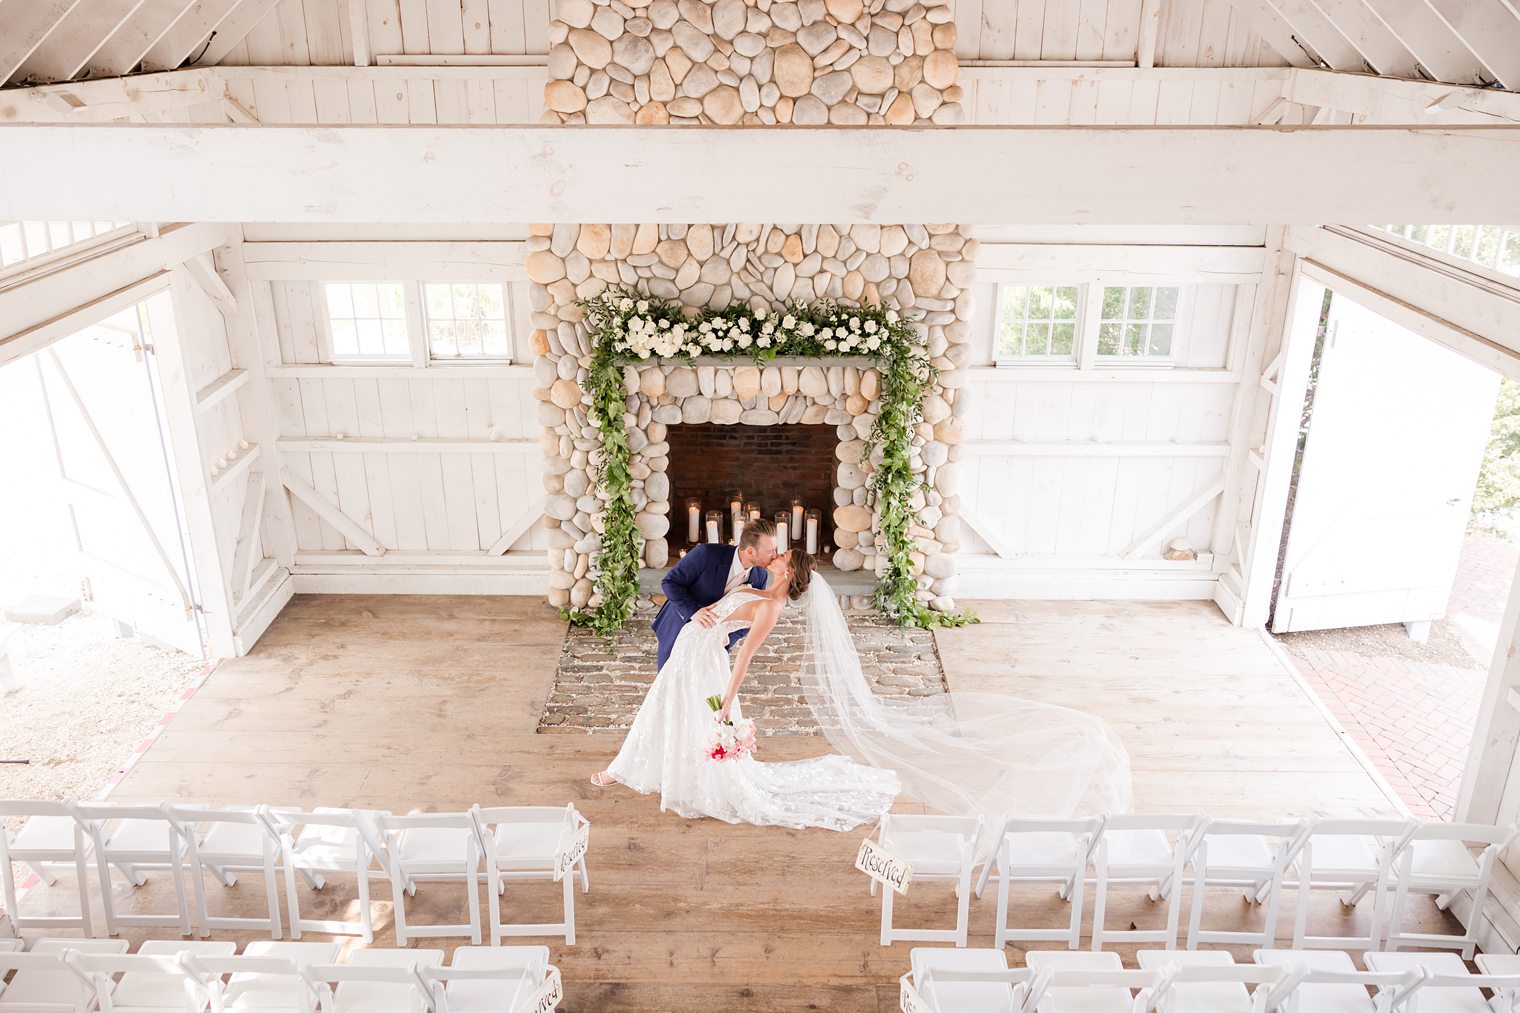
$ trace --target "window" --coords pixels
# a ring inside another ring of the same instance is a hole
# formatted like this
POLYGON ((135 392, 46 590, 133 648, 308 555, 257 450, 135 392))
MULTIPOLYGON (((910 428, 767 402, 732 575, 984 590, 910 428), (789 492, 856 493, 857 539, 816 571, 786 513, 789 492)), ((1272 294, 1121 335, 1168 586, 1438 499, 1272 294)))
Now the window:
POLYGON ((488 359, 508 359, 511 351, 507 328, 506 299, 503 284, 467 282, 460 283, 428 282, 423 284, 429 354, 435 359, 483 358, 488 359))
POLYGON ((120 232, 130 231, 132 223, 107 221, 55 222, 28 221, 24 222, 0 222, 0 270, 77 247, 81 247, 120 232))
POLYGON ((1105 287, 1103 291, 1097 348, 1099 357, 1168 359, 1172 354, 1173 336, 1177 313, 1179 291, 1178 287, 1105 287))
POLYGON ((1079 288, 1075 286, 1006 286, 1001 289, 997 325, 998 344, 997 357, 1001 360, 1023 358, 1051 358, 1072 359, 1075 353, 1078 325, 1079 288))
POLYGON ((329 282, 324 285, 331 359, 410 359, 410 340, 405 290, 403 284, 386 282, 329 282))
POLYGON ((1389 233, 1429 249, 1496 270, 1512 277, 1520 277, 1520 229, 1491 225, 1376 225, 1371 228, 1389 233))

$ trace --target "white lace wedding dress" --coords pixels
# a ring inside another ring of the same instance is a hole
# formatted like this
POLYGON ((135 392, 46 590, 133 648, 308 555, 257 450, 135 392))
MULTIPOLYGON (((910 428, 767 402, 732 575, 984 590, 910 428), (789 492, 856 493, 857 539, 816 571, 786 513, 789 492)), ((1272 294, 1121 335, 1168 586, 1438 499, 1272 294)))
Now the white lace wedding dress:
MULTIPOLYGON (((705 698, 726 692, 731 673, 725 639, 749 623, 729 616, 757 595, 747 588, 734 591, 713 606, 720 621, 710 630, 690 622, 683 628, 664 668, 659 672, 610 771, 617 780, 643 793, 661 793, 662 807, 686 817, 712 817, 730 822, 846 830, 878 819, 898 794, 949 815, 981 817, 994 827, 1003 817, 1063 818, 1130 811, 1133 799, 1129 755, 1111 728, 1094 714, 1068 707, 1001 694, 956 691, 905 700, 876 696, 862 669, 850 631, 829 583, 815 573, 806 600, 806 642, 799 676, 809 708, 825 737, 844 754, 794 762, 766 763, 749 756, 735 761, 712 761, 704 755, 705 738, 715 717, 705 698)), ((731 712, 743 716, 737 698, 731 712)))
MULTIPOLYGON (((655 679, 618 754, 608 769, 616 780, 640 792, 661 794, 661 808, 689 818, 710 817, 728 822, 803 828, 818 827, 843 831, 877 820, 891 805, 901 786, 894 771, 861 765, 837 754, 793 762, 765 762, 750 756, 717 762, 705 756, 704 743, 715 719, 706 697, 725 694, 731 676, 730 657, 725 648, 729 634, 748 627, 750 620, 728 618, 758 595, 741 587, 712 605, 719 622, 707 629, 692 621, 683 628, 667 661, 655 679)), ((730 711, 736 717, 743 717, 738 698, 730 711)))

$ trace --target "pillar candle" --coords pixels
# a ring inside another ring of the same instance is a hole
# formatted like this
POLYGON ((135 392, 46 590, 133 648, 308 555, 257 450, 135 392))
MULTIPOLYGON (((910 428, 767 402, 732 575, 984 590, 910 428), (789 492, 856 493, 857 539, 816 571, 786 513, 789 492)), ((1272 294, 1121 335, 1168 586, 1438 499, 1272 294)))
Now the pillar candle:
POLYGON ((816 509, 806 511, 806 536, 805 547, 807 552, 811 554, 817 554, 819 550, 819 539, 821 523, 821 513, 816 509))
POLYGON ((777 553, 787 552, 790 546, 788 514, 784 511, 777 514, 775 518, 776 527, 777 553))
POLYGON ((690 498, 687 502, 688 522, 688 542, 695 545, 700 539, 701 517, 701 506, 699 501, 690 498))
POLYGON ((801 500, 794 500, 791 509, 790 533, 792 540, 798 540, 802 538, 804 515, 804 507, 801 500))
POLYGON ((721 543, 722 516, 720 511, 709 511, 706 516, 706 526, 707 542, 715 544, 721 543))

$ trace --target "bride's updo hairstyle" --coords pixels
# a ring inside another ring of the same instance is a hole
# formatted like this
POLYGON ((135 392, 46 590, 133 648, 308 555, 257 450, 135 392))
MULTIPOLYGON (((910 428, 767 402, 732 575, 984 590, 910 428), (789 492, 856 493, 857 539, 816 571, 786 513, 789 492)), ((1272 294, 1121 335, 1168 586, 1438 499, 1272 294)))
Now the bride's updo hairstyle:
POLYGON ((817 557, 799 548, 792 548, 789 555, 789 564, 791 572, 788 590, 788 599, 795 601, 802 597, 808 590, 817 557))

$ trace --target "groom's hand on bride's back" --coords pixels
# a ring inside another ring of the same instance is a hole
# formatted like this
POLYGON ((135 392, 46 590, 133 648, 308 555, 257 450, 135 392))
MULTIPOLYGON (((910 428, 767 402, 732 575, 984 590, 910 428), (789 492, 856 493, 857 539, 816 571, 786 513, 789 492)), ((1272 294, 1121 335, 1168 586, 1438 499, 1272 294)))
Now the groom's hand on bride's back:
POLYGON ((713 610, 713 607, 709 605, 701 608, 692 614, 692 621, 696 623, 703 628, 713 628, 717 623, 717 619, 713 610))

